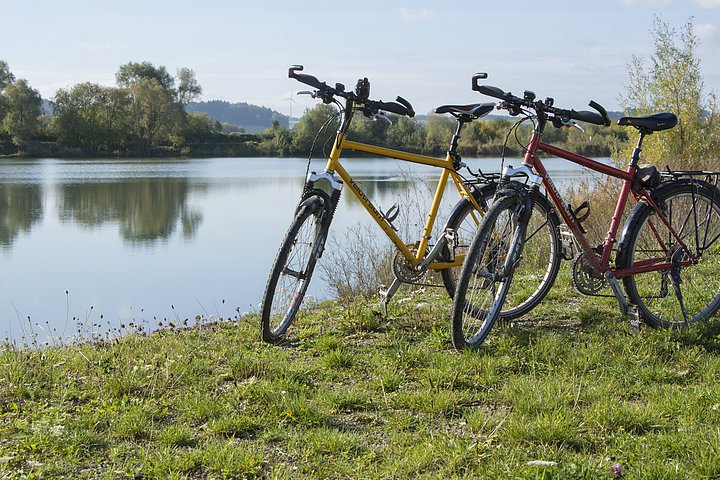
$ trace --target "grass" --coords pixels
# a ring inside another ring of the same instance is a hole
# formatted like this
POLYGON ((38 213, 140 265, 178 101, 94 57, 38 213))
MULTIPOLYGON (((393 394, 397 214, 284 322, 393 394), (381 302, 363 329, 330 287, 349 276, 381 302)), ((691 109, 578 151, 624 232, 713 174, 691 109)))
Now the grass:
POLYGON ((614 478, 613 465, 620 465, 623 478, 717 478, 720 474, 720 323, 716 321, 683 333, 647 330, 633 334, 611 298, 579 298, 572 291, 565 271, 545 303, 533 312, 531 319, 497 327, 480 352, 453 352, 448 327, 450 304, 442 291, 400 292, 386 320, 373 315, 373 303, 327 304, 306 313, 292 326, 290 343, 276 348, 259 342, 255 317, 194 328, 159 331, 151 335, 128 335, 109 341, 34 349, 0 347, 0 478, 421 478, 614 478))

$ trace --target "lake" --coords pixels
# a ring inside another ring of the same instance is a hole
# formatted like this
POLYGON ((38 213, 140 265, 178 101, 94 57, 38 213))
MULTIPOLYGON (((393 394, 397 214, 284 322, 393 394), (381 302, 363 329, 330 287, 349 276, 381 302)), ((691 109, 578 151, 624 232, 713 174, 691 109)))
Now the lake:
MULTIPOLYGON (((39 343, 54 342, 53 338, 96 338, 136 324, 152 330, 168 323, 226 318, 257 310, 272 260, 293 214, 303 183, 307 160, 271 158, 214 158, 167 160, 25 160, 7 159, 0 161, 0 337, 24 344, 34 337, 39 343)), ((379 208, 387 209, 399 198, 406 198, 400 209, 425 211, 438 170, 382 158, 345 160, 346 165, 379 208)), ((369 217, 347 190, 343 196, 330 234, 341 235, 348 227, 368 223, 369 217)), ((545 163, 559 184, 568 184, 587 175, 584 170, 568 162, 552 158, 545 163)), ((465 159, 475 170, 498 171, 500 159, 465 159)), ((322 299, 328 296, 319 274, 313 278, 311 295, 322 299)), ((459 197, 452 191, 442 209, 447 214, 459 197)), ((321 170, 326 162, 313 160, 311 170, 321 170)), ((417 241, 420 226, 407 242, 417 241)), ((517 165, 521 160, 513 159, 507 162, 517 165)))

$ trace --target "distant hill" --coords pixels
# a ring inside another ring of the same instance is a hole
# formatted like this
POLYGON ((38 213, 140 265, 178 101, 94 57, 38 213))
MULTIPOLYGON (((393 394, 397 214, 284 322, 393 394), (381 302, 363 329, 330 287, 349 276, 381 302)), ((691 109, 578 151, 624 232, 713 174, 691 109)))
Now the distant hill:
POLYGON ((218 121, 223 124, 228 124, 227 128, 239 127, 243 129, 248 133, 259 133, 272 126, 272 121, 277 120, 281 126, 288 127, 289 122, 288 117, 268 108, 249 104, 243 102, 239 103, 232 103, 220 100, 211 100, 213 101, 195 102, 189 103, 186 107, 187 112, 200 112, 205 113, 212 119, 218 121))

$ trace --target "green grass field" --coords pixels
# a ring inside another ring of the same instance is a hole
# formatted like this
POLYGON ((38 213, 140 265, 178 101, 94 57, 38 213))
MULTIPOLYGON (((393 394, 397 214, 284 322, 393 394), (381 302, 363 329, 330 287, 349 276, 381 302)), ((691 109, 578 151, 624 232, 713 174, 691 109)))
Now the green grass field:
POLYGON ((640 334, 632 333, 613 299, 586 299, 574 294, 564 273, 544 304, 526 321, 496 327, 483 350, 458 354, 451 347, 448 322, 451 304, 441 290, 411 293, 401 289, 385 320, 372 314, 373 303, 325 304, 308 312, 291 329, 291 343, 278 348, 259 343, 256 316, 205 327, 161 331, 148 336, 126 335, 114 341, 36 349, 0 348, 0 478, 498 478, 657 478, 720 478, 720 321, 679 333, 643 329, 640 334))

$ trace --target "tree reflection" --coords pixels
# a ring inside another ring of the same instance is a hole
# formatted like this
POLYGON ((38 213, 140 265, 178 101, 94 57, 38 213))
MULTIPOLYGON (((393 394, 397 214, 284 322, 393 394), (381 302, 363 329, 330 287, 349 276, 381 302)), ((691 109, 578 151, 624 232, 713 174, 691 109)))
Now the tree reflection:
POLYGON ((33 225, 42 218, 42 200, 41 189, 39 185, 14 185, 0 184, 0 245, 6 247, 12 244, 19 233, 29 231, 33 225))
POLYGON ((93 227, 110 222, 119 222, 122 238, 132 243, 152 243, 158 240, 167 240, 180 225, 184 238, 191 238, 202 220, 202 215, 188 207, 187 203, 190 190, 190 186, 186 180, 176 179, 142 179, 117 182, 97 183, 79 183, 63 185, 59 209, 61 221, 66 222, 73 221, 81 225, 93 227))

